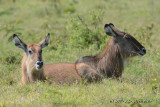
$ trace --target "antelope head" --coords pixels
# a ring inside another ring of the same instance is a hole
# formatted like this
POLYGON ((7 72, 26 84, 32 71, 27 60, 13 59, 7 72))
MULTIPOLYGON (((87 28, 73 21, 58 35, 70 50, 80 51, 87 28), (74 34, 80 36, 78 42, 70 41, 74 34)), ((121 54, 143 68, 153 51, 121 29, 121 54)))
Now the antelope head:
POLYGON ((25 51, 25 56, 26 56, 24 60, 25 60, 25 64, 27 67, 27 69, 31 70, 35 70, 37 71, 42 69, 43 68, 42 53, 42 48, 46 47, 47 46, 48 46, 50 34, 48 32, 48 34, 45 39, 40 42, 41 43, 35 44, 36 43, 32 44, 27 44, 22 41, 15 33, 13 36, 13 40, 16 47, 23 49, 24 53, 25 51))
POLYGON ((122 54, 123 57, 136 56, 142 56, 146 54, 146 50, 134 37, 129 34, 126 33, 119 30, 111 23, 110 24, 106 24, 104 27, 106 34, 113 37, 114 41, 114 43, 118 45, 122 54))

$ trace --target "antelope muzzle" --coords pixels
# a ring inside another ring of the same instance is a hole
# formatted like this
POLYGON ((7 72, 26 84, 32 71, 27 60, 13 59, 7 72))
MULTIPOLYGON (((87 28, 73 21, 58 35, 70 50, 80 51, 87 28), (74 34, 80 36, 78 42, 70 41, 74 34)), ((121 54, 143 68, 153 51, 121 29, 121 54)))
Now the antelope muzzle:
POLYGON ((146 54, 146 49, 144 47, 142 48, 141 49, 138 53, 139 56, 142 56, 146 54))
POLYGON ((37 70, 38 70, 42 69, 43 65, 43 61, 37 61, 35 65, 37 70))

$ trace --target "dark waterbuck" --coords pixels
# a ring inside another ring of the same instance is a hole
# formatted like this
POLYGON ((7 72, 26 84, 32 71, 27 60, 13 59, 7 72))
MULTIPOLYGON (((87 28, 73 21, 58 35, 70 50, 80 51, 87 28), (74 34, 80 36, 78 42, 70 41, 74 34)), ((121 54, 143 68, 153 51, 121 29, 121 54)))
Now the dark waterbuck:
POLYGON ((21 40, 19 38, 15 33, 13 36, 13 39, 16 46, 24 50, 24 53, 21 65, 21 71, 22 75, 21 80, 21 84, 32 83, 38 80, 39 80, 43 81, 47 79, 49 82, 53 82, 55 84, 65 84, 63 83, 69 84, 77 82, 81 82, 81 76, 77 73, 75 64, 65 63, 50 64, 44 65, 42 59, 42 48, 46 47, 48 45, 49 41, 49 33, 46 37, 46 38, 39 43, 37 44, 26 44, 21 40), (54 80, 55 81, 50 81, 50 79, 54 80))
POLYGON ((90 81, 90 80, 94 79, 91 77, 95 74, 99 74, 99 76, 109 77, 116 78, 121 77, 123 69, 124 69, 124 61, 130 57, 138 56, 142 56, 146 54, 146 49, 132 36, 131 35, 121 31, 117 29, 114 25, 110 23, 111 24, 106 24, 104 27, 104 29, 107 35, 111 36, 109 41, 104 50, 99 54, 95 56, 85 56, 81 58, 76 61, 76 67, 78 72, 81 76, 82 77, 90 81))

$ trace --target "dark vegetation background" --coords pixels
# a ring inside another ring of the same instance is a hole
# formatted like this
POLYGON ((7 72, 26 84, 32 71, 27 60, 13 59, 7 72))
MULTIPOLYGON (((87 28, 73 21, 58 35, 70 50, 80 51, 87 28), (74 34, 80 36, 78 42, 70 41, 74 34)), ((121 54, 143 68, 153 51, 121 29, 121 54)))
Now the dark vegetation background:
POLYGON ((56 106, 54 105, 61 106, 78 106, 76 105, 85 106, 135 106, 139 107, 144 106, 153 107, 160 106, 160 44, 159 46, 160 38, 160 0, 135 0, 131 1, 123 0, 0 0, 0 106, 56 106), (95 55, 101 52, 104 48, 109 38, 104 32, 104 25, 111 22, 120 29, 132 35, 145 46, 147 53, 144 57, 136 57, 129 60, 125 67, 123 75, 124 80, 122 83, 116 80, 110 79, 104 79, 101 83, 83 84, 78 85, 74 84, 70 86, 65 85, 57 87, 44 83, 39 82, 35 84, 30 84, 22 86, 19 85, 19 81, 21 76, 20 69, 20 63, 23 55, 23 51, 15 47, 12 40, 12 34, 15 33, 19 35, 19 37, 27 43, 36 43, 43 39, 49 31, 51 34, 51 40, 49 46, 43 50, 43 57, 45 64, 63 62, 69 62, 73 63, 80 57, 88 55, 95 55), (136 101, 152 101, 149 102, 133 103, 136 101), (116 102, 124 99, 124 102, 116 102))

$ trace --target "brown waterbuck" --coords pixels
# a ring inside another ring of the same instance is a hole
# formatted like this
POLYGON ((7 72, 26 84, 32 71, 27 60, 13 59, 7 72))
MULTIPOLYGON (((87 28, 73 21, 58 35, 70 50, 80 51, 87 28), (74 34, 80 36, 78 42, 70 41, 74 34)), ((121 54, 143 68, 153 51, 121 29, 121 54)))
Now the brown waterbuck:
POLYGON ((107 35, 111 36, 109 41, 104 50, 99 54, 95 56, 85 56, 81 58, 76 61, 76 68, 79 74, 86 79, 92 79, 91 76, 95 73, 98 74, 103 77, 109 77, 116 78, 121 77, 123 69, 124 69, 124 61, 130 57, 137 56, 144 56, 142 55, 146 54, 146 49, 132 36, 131 35, 121 31, 116 28, 115 27, 112 23, 104 25, 104 28, 107 35), (90 75, 91 73, 92 75, 90 75))
POLYGON ((41 43, 35 44, 26 44, 21 40, 20 39, 16 34, 13 35, 13 39, 15 46, 16 46, 24 50, 24 53, 21 65, 21 71, 22 75, 21 80, 21 84, 32 83, 39 80, 43 81, 47 79, 50 82, 52 82, 56 84, 61 84, 65 83, 70 84, 74 82, 81 82, 81 76, 77 73, 75 64, 66 63, 50 64, 44 65, 42 59, 42 48, 46 47, 48 45, 49 41, 49 39, 50 35, 48 34, 45 39, 40 42, 41 43), (54 80, 55 81, 50 81, 50 79, 54 80))

